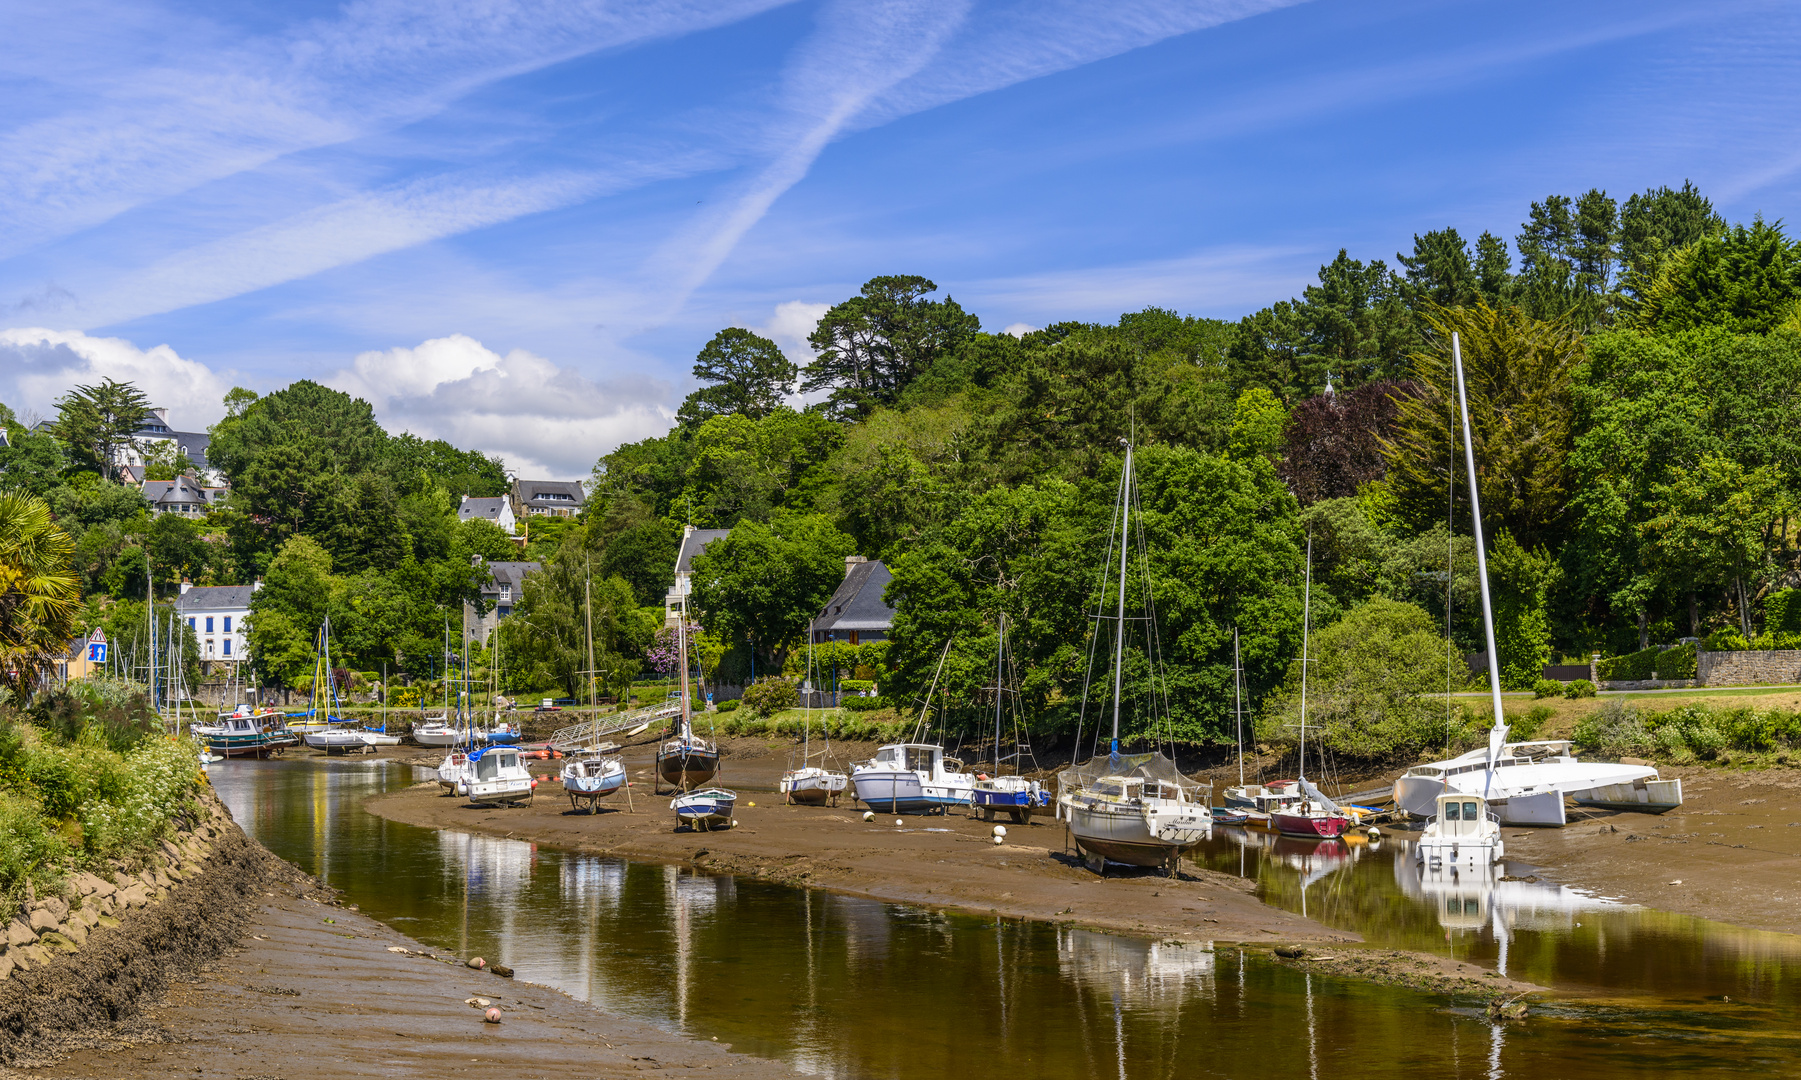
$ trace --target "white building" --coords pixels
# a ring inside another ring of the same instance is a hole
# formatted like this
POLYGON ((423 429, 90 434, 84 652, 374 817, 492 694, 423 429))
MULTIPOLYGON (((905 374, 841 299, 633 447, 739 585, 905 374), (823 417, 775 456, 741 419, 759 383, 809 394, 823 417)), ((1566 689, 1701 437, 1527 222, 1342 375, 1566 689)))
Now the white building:
POLYGON ((463 496, 458 511, 459 521, 466 521, 481 519, 490 521, 502 528, 510 537, 516 530, 517 520, 508 497, 482 498, 463 496))
POLYGON ((199 644, 200 657, 203 661, 235 663, 246 658, 246 636, 252 596, 262 585, 195 587, 184 580, 175 606, 178 614, 194 632, 199 644))
POLYGON ((692 559, 715 541, 729 535, 730 529, 697 529, 691 524, 686 526, 675 564, 674 583, 666 593, 665 610, 665 628, 672 628, 677 624, 678 616, 683 600, 692 590, 692 559))

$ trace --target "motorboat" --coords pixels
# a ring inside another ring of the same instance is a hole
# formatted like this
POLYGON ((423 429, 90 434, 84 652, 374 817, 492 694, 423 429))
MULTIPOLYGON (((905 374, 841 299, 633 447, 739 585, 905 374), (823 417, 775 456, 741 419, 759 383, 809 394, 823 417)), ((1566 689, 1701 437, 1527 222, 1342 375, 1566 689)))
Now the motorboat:
POLYGON ((220 724, 212 727, 217 729, 203 736, 208 752, 225 758, 240 757, 267 757, 281 748, 281 744, 274 734, 265 730, 255 717, 245 715, 233 715, 224 718, 220 724))
POLYGON ((1299 801, 1302 797, 1296 780, 1282 780, 1263 784, 1243 784, 1226 788, 1223 795, 1223 801, 1226 806, 1257 811, 1266 816, 1283 807, 1299 801))
POLYGON ((854 766, 850 777, 856 799, 872 809, 888 813, 943 813, 952 807, 967 807, 973 804, 975 777, 955 768, 960 762, 945 757, 942 745, 922 743, 898 743, 881 746, 870 760, 854 766))
POLYGON ((1231 826, 1242 826, 1250 824, 1252 811, 1241 807, 1216 805, 1210 808, 1210 814, 1215 824, 1231 826))
MULTIPOLYGON (((1602 801, 1622 787, 1644 786, 1646 808, 1651 803, 1651 784, 1657 784, 1663 810, 1681 805, 1681 784, 1663 782, 1651 766, 1578 761, 1568 741, 1508 742, 1497 663, 1490 662, 1488 669, 1493 718, 1487 745, 1451 759, 1416 766, 1398 778, 1394 786, 1395 806, 1415 816, 1435 815, 1441 794, 1471 795, 1487 803, 1502 825, 1561 826, 1566 823, 1565 797, 1602 791, 1602 801)), ((1451 343, 1465 460, 1487 656, 1498 657, 1465 383, 1458 336, 1453 333, 1451 343)))
POLYGON ((471 803, 482 805, 510 804, 522 801, 530 802, 536 785, 515 747, 484 747, 469 753, 464 793, 471 803))
POLYGON ((578 808, 578 801, 585 801, 590 812, 594 811, 598 800, 623 789, 627 782, 627 772, 621 759, 616 756, 594 755, 568 759, 564 765, 559 776, 565 792, 569 797, 572 809, 578 808))
POLYGON ((1033 810, 1048 807, 1051 799, 1040 781, 1026 777, 1022 768, 1025 758, 1032 755, 1030 749, 1019 737, 1020 727, 1016 715, 1013 727, 1013 753, 1002 756, 1002 721, 1004 706, 1010 692, 1006 684, 1004 661, 1006 654, 1006 618, 1004 612, 998 618, 993 746, 993 775, 978 774, 973 789, 973 811, 987 821, 993 821, 997 813, 1007 813, 1015 823, 1024 823, 1033 810), (1004 775, 1009 761, 1013 762, 1013 775, 1004 775))
MULTIPOLYGON (((1162 869, 1171 877, 1179 876, 1181 855, 1212 835, 1211 785, 1185 777, 1162 749, 1166 739, 1173 750, 1173 732, 1164 697, 1148 693, 1145 704, 1157 748, 1133 755, 1122 752, 1120 721, 1125 666, 1124 643, 1130 625, 1146 623, 1145 654, 1156 671, 1157 637, 1148 605, 1141 618, 1127 619, 1126 603, 1129 554, 1136 548, 1148 562, 1142 523, 1134 538, 1130 508, 1136 504, 1133 446, 1127 443, 1114 512, 1119 553, 1117 572, 1117 613, 1111 620, 1114 629, 1111 706, 1112 726, 1106 757, 1097 754, 1058 773, 1058 816, 1068 823, 1069 833, 1094 870, 1104 875, 1107 861, 1162 869)), ((1104 564, 1102 590, 1113 570, 1111 549, 1104 564)), ((1097 629, 1090 648, 1097 648, 1106 635, 1097 629)), ((1081 699, 1085 709, 1090 696, 1086 685, 1081 699)), ((1096 611, 1097 622, 1107 617, 1096 611)))
POLYGON ((1426 825, 1414 848, 1415 860, 1435 867, 1487 867, 1501 860, 1504 852, 1500 818, 1478 796, 1447 792, 1436 799, 1436 812, 1426 825))
POLYGON ((733 814, 735 809, 736 793, 719 787, 709 786, 678 794, 671 802, 670 807, 677 815, 679 821, 699 831, 707 831, 720 826, 730 828, 733 824, 733 814))

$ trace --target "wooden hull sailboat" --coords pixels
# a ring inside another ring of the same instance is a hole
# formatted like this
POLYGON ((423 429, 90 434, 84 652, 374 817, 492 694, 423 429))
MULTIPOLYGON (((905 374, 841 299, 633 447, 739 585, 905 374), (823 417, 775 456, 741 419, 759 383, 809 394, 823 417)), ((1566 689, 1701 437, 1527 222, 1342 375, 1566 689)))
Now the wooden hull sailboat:
POLYGON ((679 736, 658 747, 655 766, 659 778, 663 783, 685 790, 705 785, 717 775, 719 767, 719 753, 711 743, 700 738, 679 736))

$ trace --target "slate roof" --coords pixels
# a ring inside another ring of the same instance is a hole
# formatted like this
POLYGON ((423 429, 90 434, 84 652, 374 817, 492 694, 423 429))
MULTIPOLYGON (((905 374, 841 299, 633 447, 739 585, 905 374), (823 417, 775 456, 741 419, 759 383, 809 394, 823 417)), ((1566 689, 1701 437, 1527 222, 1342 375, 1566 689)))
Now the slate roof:
POLYGON ((715 541, 729 535, 730 529, 698 529, 684 537, 677 559, 675 572, 679 574, 692 573, 692 558, 715 541))
POLYGON ((506 561, 486 563, 491 579, 481 587, 484 594, 498 594, 502 583, 513 585, 512 595, 516 600, 521 594, 524 580, 527 575, 542 569, 542 563, 533 561, 506 561))
POLYGON ((884 631, 891 629, 895 610, 882 599, 885 592, 893 577, 885 564, 878 560, 850 564, 847 574, 819 617, 814 620, 811 629, 815 632, 831 630, 884 631))
POLYGON ((574 508, 579 509, 586 501, 585 487, 579 482, 516 480, 514 486, 515 496, 522 505, 565 509, 574 508), (563 495, 571 497, 564 499, 543 499, 543 495, 563 495))
POLYGON ((198 503, 203 504, 207 501, 201 486, 183 475, 171 481, 145 481, 142 488, 143 495, 153 505, 172 505, 186 503, 198 503))
POLYGON ((193 587, 175 600, 176 611, 183 613, 212 610, 249 609, 254 589, 252 585, 193 587))
POLYGON ((498 521, 506 504, 505 497, 477 498, 464 498, 459 507, 459 519, 465 521, 480 518, 492 521, 498 521))

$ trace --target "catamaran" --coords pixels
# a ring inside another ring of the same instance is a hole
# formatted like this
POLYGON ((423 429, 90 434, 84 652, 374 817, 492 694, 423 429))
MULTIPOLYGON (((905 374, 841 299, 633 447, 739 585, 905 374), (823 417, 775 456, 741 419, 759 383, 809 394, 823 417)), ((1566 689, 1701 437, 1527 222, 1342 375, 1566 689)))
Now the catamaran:
POLYGON ((1615 809, 1670 810, 1682 804, 1681 780, 1660 781, 1657 770, 1648 766, 1578 761, 1568 740, 1507 743, 1508 729, 1502 707, 1498 657, 1486 567, 1481 514, 1459 337, 1452 334, 1452 348, 1486 640, 1493 720, 1487 744, 1455 758, 1416 766, 1396 780, 1393 791, 1397 807, 1420 818, 1438 815, 1440 796, 1448 792, 1478 796, 1495 812, 1501 825, 1562 826, 1566 821, 1564 801, 1567 795, 1591 805, 1615 809), (1641 789, 1646 793, 1642 803, 1636 796, 1641 789), (1649 795, 1656 784, 1656 804, 1649 795))
MULTIPOLYGON (((1132 446, 1127 443, 1115 512, 1119 550, 1117 607, 1113 664, 1112 730, 1107 757, 1092 757, 1059 773, 1058 813, 1068 824, 1069 832, 1096 872, 1104 874, 1107 861, 1147 867, 1161 867, 1172 877, 1179 875, 1180 856, 1211 835, 1210 788, 1181 774, 1173 761, 1158 748, 1139 754, 1122 754, 1119 728, 1123 685, 1128 561, 1133 539, 1130 510, 1136 499, 1132 446)), ((1159 725, 1167 725, 1164 694, 1153 691, 1147 694, 1154 739, 1161 740, 1159 725)), ((1161 681, 1162 672, 1154 632, 1145 637, 1152 680, 1161 681)), ((1154 626, 1155 615, 1147 592, 1142 617, 1147 626, 1154 626)), ((1105 617, 1096 612, 1097 631, 1091 639, 1091 650, 1102 638, 1097 624, 1105 617)), ((1086 686, 1083 695, 1084 712, 1090 697, 1086 686)), ((1141 524, 1138 546, 1144 550, 1141 524)), ((1111 549, 1105 566, 1111 568, 1111 549)))

